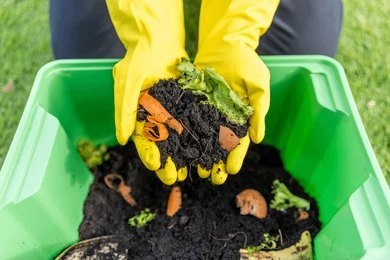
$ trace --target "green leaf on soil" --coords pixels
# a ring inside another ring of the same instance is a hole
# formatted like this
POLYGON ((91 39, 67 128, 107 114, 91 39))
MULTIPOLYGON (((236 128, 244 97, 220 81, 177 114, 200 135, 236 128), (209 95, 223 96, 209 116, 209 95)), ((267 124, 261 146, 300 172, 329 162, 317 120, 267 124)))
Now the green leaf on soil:
POLYGON ((295 207, 299 209, 303 209, 308 210, 310 209, 310 202, 291 193, 284 183, 282 183, 277 179, 273 181, 272 192, 274 195, 274 197, 272 201, 271 200, 270 208, 277 209, 275 210, 283 211, 291 207, 295 207))
POLYGON ((212 67, 207 67, 203 70, 197 69, 190 61, 183 59, 177 66, 181 74, 179 82, 181 88, 191 90, 194 94, 206 97, 208 99, 203 103, 209 104, 215 107, 233 123, 240 125, 246 124, 249 117, 254 112, 253 108, 245 104, 241 98, 235 93, 221 75, 219 75, 212 67))
POLYGON ((144 209, 146 210, 141 211, 139 215, 134 216, 131 218, 130 218, 128 222, 130 226, 138 228, 142 227, 146 225, 154 219, 156 215, 156 212, 151 212, 149 208, 144 209))
POLYGON ((107 152, 107 147, 106 145, 102 145, 96 146, 90 142, 86 140, 81 140, 78 144, 77 148, 80 155, 85 163, 89 169, 91 169, 102 164, 105 161, 109 160, 110 156, 107 152))

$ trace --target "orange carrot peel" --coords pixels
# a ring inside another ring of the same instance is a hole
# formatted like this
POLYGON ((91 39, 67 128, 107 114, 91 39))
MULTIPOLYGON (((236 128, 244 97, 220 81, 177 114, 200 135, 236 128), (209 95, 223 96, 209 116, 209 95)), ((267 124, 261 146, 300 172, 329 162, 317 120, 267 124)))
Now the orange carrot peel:
POLYGON ((219 143, 221 147, 222 148, 229 152, 235 148, 240 142, 240 140, 234 132, 229 128, 221 125, 219 131, 219 143))
POLYGON ((149 140, 154 141, 163 141, 167 139, 169 135, 169 134, 168 130, 165 125, 161 123, 147 122, 145 124, 142 132, 145 137, 149 140))
POLYGON ((105 184, 110 188, 116 191, 121 194, 121 195, 126 202, 133 207, 137 205, 137 204, 134 198, 132 197, 131 192, 131 187, 125 184, 125 183, 122 176, 118 174, 114 173, 113 173, 106 175, 104 178, 105 184))
POLYGON ((181 190, 179 186, 176 186, 172 187, 168 200, 167 206, 166 215, 170 217, 174 216, 180 209, 182 204, 182 195, 181 190))
POLYGON ((151 116, 147 117, 148 121, 156 123, 156 122, 168 125, 171 128, 175 130, 180 134, 182 133, 184 128, 183 128, 182 124, 178 121, 162 106, 160 102, 146 92, 142 94, 140 100, 139 98, 139 103, 151 116))

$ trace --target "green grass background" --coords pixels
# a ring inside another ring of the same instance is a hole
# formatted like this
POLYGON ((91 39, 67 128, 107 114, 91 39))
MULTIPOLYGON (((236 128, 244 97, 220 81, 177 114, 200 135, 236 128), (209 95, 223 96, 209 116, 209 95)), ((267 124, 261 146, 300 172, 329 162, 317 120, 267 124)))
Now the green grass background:
MULTIPOLYGON (((352 91, 370 139, 383 171, 390 182, 390 121, 390 35, 388 15, 390 11, 390 1, 386 0, 344 0, 344 21, 340 45, 337 58, 343 65, 346 71, 352 91)), ((1 166, 14 134, 37 71, 42 65, 53 59, 50 47, 48 16, 48 1, 36 0, 0 0, 0 87, 4 85, 11 79, 15 82, 15 91, 5 94, 0 92, 0 164, 1 166)), ((186 45, 190 55, 196 54, 196 49, 199 0, 185 0, 186 28, 187 34, 186 45)))

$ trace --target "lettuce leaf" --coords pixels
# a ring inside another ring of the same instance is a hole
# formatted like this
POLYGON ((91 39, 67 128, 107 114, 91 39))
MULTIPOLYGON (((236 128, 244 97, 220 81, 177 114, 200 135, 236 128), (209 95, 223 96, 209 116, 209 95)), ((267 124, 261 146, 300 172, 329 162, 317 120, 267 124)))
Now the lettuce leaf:
POLYGON ((197 69, 189 60, 183 59, 177 66, 182 75, 179 80, 179 84, 182 89, 191 90, 194 94, 204 96, 207 100, 203 103, 212 105, 224 115, 225 115, 230 122, 240 125, 246 124, 249 117, 254 112, 253 108, 245 104, 239 96, 235 93, 224 79, 211 67, 207 67, 203 70, 197 69))

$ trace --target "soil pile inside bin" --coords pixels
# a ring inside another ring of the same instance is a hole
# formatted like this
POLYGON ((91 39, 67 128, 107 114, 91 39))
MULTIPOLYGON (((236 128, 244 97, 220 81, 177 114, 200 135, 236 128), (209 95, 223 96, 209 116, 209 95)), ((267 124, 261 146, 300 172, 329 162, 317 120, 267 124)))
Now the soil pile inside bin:
MULTIPOLYGON (((222 115, 217 109, 210 105, 201 102, 206 100, 204 96, 194 95, 192 91, 180 89, 177 80, 171 79, 166 80, 160 80, 147 92, 152 96, 159 101, 164 108, 177 120, 183 125, 185 131, 180 135, 174 130, 169 128, 169 135, 168 139, 164 141, 156 142, 162 156, 161 161, 164 166, 168 156, 170 156, 178 169, 187 166, 196 168, 198 164, 202 165, 204 169, 211 169, 213 164, 222 160, 225 162, 228 154, 226 150, 222 149, 219 143, 219 129, 221 125, 228 127, 240 138, 244 137, 248 130, 248 125, 240 126, 232 123, 227 120, 226 116, 222 115)), ((137 116, 139 121, 146 119, 147 113, 141 106, 137 116)))
POLYGON ((84 218, 79 228, 79 236, 81 240, 107 235, 119 235, 127 238, 128 259, 239 259, 239 249, 251 245, 259 245, 263 238, 262 234, 267 232, 273 235, 281 235, 282 239, 278 239, 278 248, 284 248, 296 243, 303 231, 309 230, 313 238, 320 229, 320 223, 318 219, 318 209, 315 201, 307 195, 294 179, 283 168, 278 152, 271 147, 260 145, 252 145, 249 150, 240 173, 229 177, 224 185, 214 186, 209 181, 195 177, 196 173, 192 172, 193 177, 180 184, 183 195, 183 204, 179 212, 172 218, 168 218, 165 214, 167 201, 170 189, 159 181, 154 172, 149 171, 143 166, 136 153, 135 146, 131 143, 123 147, 116 147, 109 149, 110 159, 102 165, 94 169, 94 181, 84 205, 84 218), (260 220, 250 215, 240 215, 239 210, 235 205, 235 198, 236 194, 247 188, 254 188, 261 192, 269 204, 272 199, 272 183, 275 179, 279 179, 295 194, 309 200, 311 205, 308 219, 301 221, 297 221, 299 214, 298 209, 292 208, 284 212, 269 209, 267 218, 260 220), (128 205, 119 194, 106 186, 103 179, 105 175, 115 172, 123 176, 126 183, 131 185, 133 197, 137 200, 138 205, 133 208, 128 205), (128 219, 146 208, 150 208, 152 212, 157 212, 155 219, 145 227, 137 228, 131 227, 128 223, 128 219))

